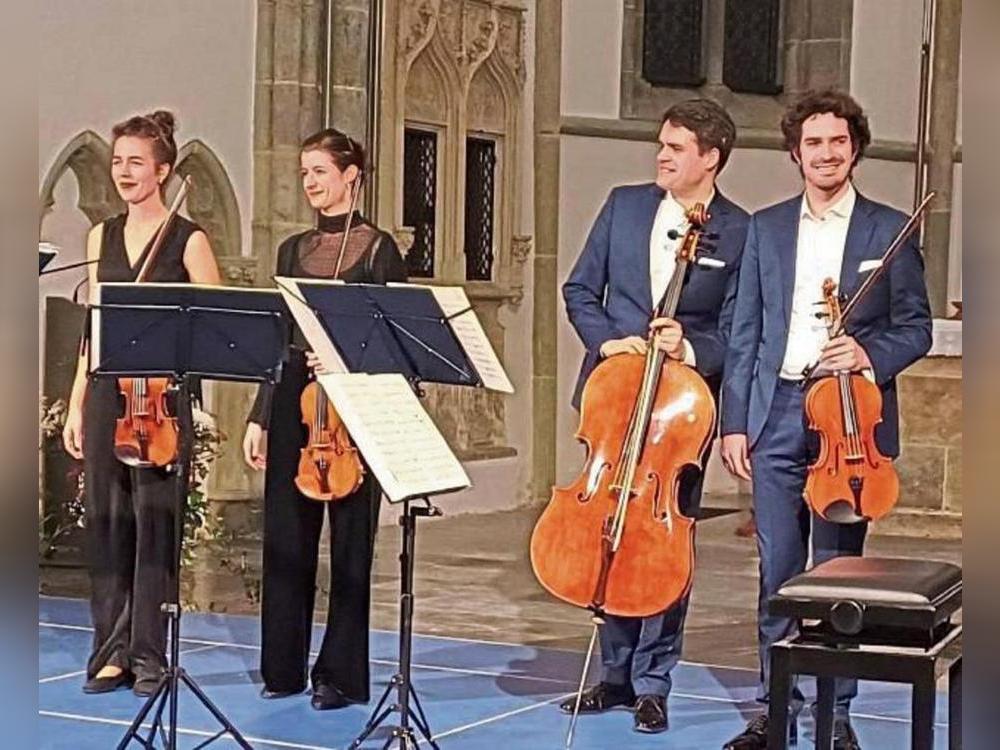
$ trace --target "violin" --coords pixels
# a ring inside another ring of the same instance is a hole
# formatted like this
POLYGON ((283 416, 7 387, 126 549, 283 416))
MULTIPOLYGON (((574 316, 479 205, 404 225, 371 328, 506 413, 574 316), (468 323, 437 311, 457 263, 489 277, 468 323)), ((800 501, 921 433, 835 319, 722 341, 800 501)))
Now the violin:
MULTIPOLYGON (((898 500, 899 480, 892 461, 879 451, 874 436, 876 425, 882 421, 882 397, 878 386, 859 373, 839 372, 816 379, 812 377, 816 364, 804 370, 808 390, 804 405, 809 427, 819 434, 821 450, 816 461, 809 467, 804 493, 807 504, 818 515, 829 521, 843 523, 877 520, 890 512, 898 500)), ((824 280, 823 291, 830 340, 846 333, 846 320, 885 272, 891 260, 919 225, 920 219, 936 193, 930 191, 920 203, 891 242, 874 270, 868 275, 850 300, 842 306, 833 279, 824 280)))
MULTIPOLYGON (((809 467, 804 494, 807 503, 816 514, 829 521, 843 523, 876 520, 887 514, 898 501, 899 480, 892 461, 881 453, 876 444, 874 433, 876 425, 882 421, 882 395, 877 385, 860 373, 843 371, 815 380, 809 387, 805 400, 805 407, 809 428, 817 432, 820 439, 820 451, 817 460, 809 467)), ((831 332, 839 327, 842 316, 835 280, 829 278, 824 281, 823 292, 831 332)))
MULTIPOLYGON (((353 444, 345 426, 320 384, 314 380, 306 385, 300 397, 302 421, 308 428, 307 444, 301 449, 298 470, 294 480, 296 487, 305 497, 320 501, 335 501, 347 497, 359 488, 364 478, 364 469, 357 449, 353 444)), ((352 188, 352 197, 333 278, 339 276, 359 192, 360 173, 352 188)))
POLYGON ((327 501, 343 499, 357 490, 363 481, 364 471, 357 449, 353 444, 345 426, 323 389, 316 381, 311 381, 303 391, 300 400, 303 422, 308 427, 309 435, 306 446, 301 449, 298 471, 294 481, 297 488, 305 496, 314 500, 327 501))
MULTIPOLYGON (((649 333, 645 354, 620 354, 605 359, 594 370, 584 386, 577 438, 587 447, 587 456, 581 475, 567 487, 554 488, 550 502, 538 520, 531 537, 530 556, 534 573, 543 587, 558 598, 591 611, 595 625, 584 669, 586 673, 603 614, 642 617, 660 613, 681 599, 691 586, 694 561, 694 519, 680 513, 677 492, 682 471, 691 465, 699 468, 714 431, 716 411, 713 397, 704 379, 692 368, 670 358, 656 346, 654 333, 649 333)), ((689 264, 695 262, 703 227, 709 217, 701 203, 686 211, 687 229, 679 243, 673 275, 653 317, 674 317, 689 264)))
MULTIPOLYGON (((170 406, 175 390, 172 378, 161 377, 157 378, 118 378, 118 384, 122 405, 121 415, 116 421, 114 441, 114 456, 123 463, 136 468, 165 467, 175 462, 178 454, 179 434, 177 419, 170 406)), ((135 283, 145 282, 190 186, 190 176, 184 178, 167 216, 156 232, 149 252, 136 278, 135 283)))

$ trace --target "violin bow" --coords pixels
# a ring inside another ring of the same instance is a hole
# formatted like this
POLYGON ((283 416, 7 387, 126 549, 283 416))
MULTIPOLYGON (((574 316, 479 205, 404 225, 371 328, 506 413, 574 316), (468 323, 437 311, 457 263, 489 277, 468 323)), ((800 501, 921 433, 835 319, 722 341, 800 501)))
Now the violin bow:
POLYGON ((339 276, 353 217, 360 192, 363 173, 359 171, 358 176, 352 184, 352 196, 339 252, 333 278, 337 279, 339 276))
POLYGON ((831 338, 844 334, 844 321, 878 279, 883 275, 889 262, 895 254, 918 227, 923 213, 936 194, 934 191, 927 194, 905 223, 881 258, 878 266, 870 272, 849 301, 842 307, 840 321, 832 333, 831 338))
POLYGON ((171 224, 178 213, 191 185, 191 175, 183 177, 181 185, 172 203, 167 216, 157 231, 151 248, 136 278, 136 283, 145 281, 150 271, 158 253, 163 244, 171 224))
MULTIPOLYGON (((849 301, 842 306, 838 323, 830 329, 829 336, 831 340, 844 334, 846 330, 845 323, 846 319, 868 291, 884 274, 889 262, 896 253, 917 228, 924 212, 937 193, 931 191, 924 198, 905 223, 882 256, 877 267, 869 273, 849 301)), ((803 385, 809 381, 819 362, 803 368, 803 385)))

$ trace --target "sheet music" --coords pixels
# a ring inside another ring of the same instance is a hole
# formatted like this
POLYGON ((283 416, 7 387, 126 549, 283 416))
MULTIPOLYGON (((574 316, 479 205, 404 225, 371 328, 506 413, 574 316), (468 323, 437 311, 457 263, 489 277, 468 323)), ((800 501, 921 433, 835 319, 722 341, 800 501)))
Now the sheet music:
POLYGON ((514 389, 479 320, 471 306, 463 288, 456 286, 409 285, 390 283, 389 286, 418 286, 429 289, 448 318, 449 324, 487 389, 513 394, 514 389))
POLYGON ((461 489, 471 486, 468 475, 402 376, 398 374, 374 374, 325 374, 317 377, 390 501, 396 502, 409 498, 461 489))
MULTIPOLYGON (((304 301, 305 297, 295 278, 289 277, 274 277, 279 289, 290 311, 312 350, 330 371, 338 373, 347 373, 348 369, 315 313, 304 301)), ((325 283, 334 284, 344 284, 339 281, 322 281, 310 279, 309 284, 325 283)))

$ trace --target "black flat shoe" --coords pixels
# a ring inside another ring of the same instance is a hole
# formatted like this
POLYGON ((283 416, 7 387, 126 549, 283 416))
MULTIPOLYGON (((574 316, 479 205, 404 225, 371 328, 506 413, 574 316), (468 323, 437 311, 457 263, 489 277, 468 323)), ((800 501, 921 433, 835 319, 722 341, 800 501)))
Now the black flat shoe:
POLYGON ((275 690, 269 689, 266 685, 261 688, 260 697, 264 699, 279 699, 288 697, 302 693, 305 689, 304 687, 292 690, 275 690))
POLYGON ((147 698, 154 694, 161 680, 162 676, 137 678, 134 683, 132 690, 134 694, 139 697, 147 698))
POLYGON ((666 699, 662 696, 656 695, 641 695, 636 699, 634 721, 634 731, 652 734, 667 731, 668 725, 666 699))
POLYGON ((355 702, 346 697, 341 691, 332 685, 325 684, 321 684, 314 687, 312 697, 310 702, 313 709, 321 711, 328 710, 337 710, 348 706, 355 702))
MULTIPOLYGON (((601 682, 583 691, 581 695, 579 713, 600 713, 618 707, 624 707, 631 708, 635 701, 635 695, 631 685, 619 685, 601 682)), ((572 714, 576 701, 576 696, 574 695, 561 703, 559 707, 561 711, 572 714)))
POLYGON ((82 691, 87 694, 97 694, 111 692, 123 687, 128 687, 132 685, 134 678, 131 672, 124 670, 117 675, 110 677, 94 677, 87 680, 82 687, 82 691))
POLYGON ((850 723, 847 719, 835 720, 834 729, 833 750, 862 750, 857 737, 850 723))
MULTIPOLYGON (((760 714, 751 719, 744 731, 729 741, 723 746, 723 750, 767 750, 768 732, 768 714, 760 714)), ((797 719, 791 719, 789 725, 788 744, 792 745, 797 744, 797 719)))

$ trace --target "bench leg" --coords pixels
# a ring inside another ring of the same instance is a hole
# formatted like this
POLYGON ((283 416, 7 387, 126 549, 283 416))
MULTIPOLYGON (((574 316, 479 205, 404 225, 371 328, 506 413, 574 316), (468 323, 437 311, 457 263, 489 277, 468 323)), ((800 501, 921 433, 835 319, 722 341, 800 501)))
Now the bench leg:
POLYGON ((790 656, 788 649, 783 647, 779 644, 774 644, 770 650, 771 667, 770 672, 768 728, 769 733, 767 746, 769 750, 787 750, 787 745, 789 704, 791 691, 790 656))
POLYGON ((834 677, 817 676, 816 732, 815 745, 818 750, 829 750, 832 746, 834 716, 835 682, 834 677))
POLYGON ((962 659, 958 658, 951 666, 949 672, 949 750, 961 750, 962 742, 962 659))
POLYGON ((935 684, 933 678, 933 671, 930 674, 914 682, 912 698, 912 750, 933 750, 933 739, 935 704, 935 684))

